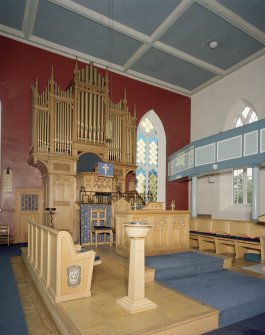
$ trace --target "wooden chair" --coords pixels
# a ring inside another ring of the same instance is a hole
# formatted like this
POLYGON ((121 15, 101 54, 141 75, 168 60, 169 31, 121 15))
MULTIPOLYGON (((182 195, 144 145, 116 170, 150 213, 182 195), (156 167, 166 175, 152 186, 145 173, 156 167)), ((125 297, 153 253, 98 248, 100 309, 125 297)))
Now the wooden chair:
POLYGON ((10 239, 9 232, 9 225, 7 224, 0 224, 0 244, 7 244, 9 246, 10 239))
POLYGON ((90 233, 91 231, 90 238, 90 243, 94 242, 93 241, 93 233, 95 236, 95 245, 97 248, 98 236, 100 234, 104 234, 104 238, 103 243, 107 243, 106 239, 106 235, 109 234, 110 238, 109 244, 111 245, 113 241, 113 235, 112 228, 111 226, 107 226, 106 209, 91 209, 90 214, 90 233))

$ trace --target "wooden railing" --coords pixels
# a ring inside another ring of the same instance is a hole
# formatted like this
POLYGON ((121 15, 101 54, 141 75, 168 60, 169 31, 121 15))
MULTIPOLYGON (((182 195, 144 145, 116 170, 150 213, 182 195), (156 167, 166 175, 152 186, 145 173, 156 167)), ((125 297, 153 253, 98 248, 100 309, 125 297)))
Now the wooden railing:
POLYGON ((153 198, 152 194, 141 194, 137 192, 103 192, 91 191, 87 191, 83 188, 81 188, 80 193, 80 202, 83 203, 95 203, 110 204, 119 200, 119 199, 123 199, 130 203, 131 205, 136 207, 136 209, 139 209, 151 202, 152 202, 153 198))
POLYGON ((28 250, 26 260, 26 264, 36 285, 40 291, 41 295, 49 299, 52 303, 56 303, 64 301, 87 297, 91 296, 91 284, 95 255, 95 251, 77 252, 72 240, 71 235, 65 231, 59 231, 37 223, 31 220, 28 224, 28 250))

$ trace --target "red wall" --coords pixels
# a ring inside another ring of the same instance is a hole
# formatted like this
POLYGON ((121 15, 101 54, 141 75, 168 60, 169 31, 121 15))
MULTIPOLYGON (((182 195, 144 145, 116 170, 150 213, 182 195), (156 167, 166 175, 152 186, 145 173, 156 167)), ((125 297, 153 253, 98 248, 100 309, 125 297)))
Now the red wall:
MULTIPOLYGON (((37 169, 31 167, 27 163, 30 140, 31 87, 38 78, 40 91, 45 87, 50 76, 52 65, 54 69, 56 82, 64 89, 73 78, 74 60, 0 36, 0 98, 2 109, 2 136, 1 171, 9 166, 13 173, 13 189, 20 188, 41 188, 41 176, 37 169)), ((166 152, 167 156, 189 143, 190 139, 190 98, 155 87, 117 74, 113 73, 110 76, 112 90, 111 95, 114 102, 122 98, 125 87, 127 91, 127 98, 130 111, 136 106, 138 122, 144 114, 152 109, 157 113, 164 127, 166 134, 166 152)), ((167 205, 168 209, 171 198, 176 200, 176 209, 188 209, 188 183, 167 183, 166 187, 167 205)), ((14 220, 14 193, 1 193, 1 206, 2 210, 1 217, 2 221, 8 220, 11 225, 14 220)))

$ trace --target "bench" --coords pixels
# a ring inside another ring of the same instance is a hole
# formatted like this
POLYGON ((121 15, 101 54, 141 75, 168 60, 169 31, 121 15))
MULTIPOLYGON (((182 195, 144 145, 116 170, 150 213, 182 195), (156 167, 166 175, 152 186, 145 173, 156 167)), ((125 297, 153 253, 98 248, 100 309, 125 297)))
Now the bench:
POLYGON ((7 244, 9 246, 10 241, 10 237, 9 226, 8 224, 4 224, 0 223, 0 244, 7 244))
POLYGON ((87 297, 91 296, 91 283, 95 257, 95 251, 80 251, 74 244, 70 233, 65 231, 61 231, 42 225, 38 224, 31 219, 28 223, 28 246, 26 256, 22 253, 26 265, 38 289, 45 300, 48 298, 51 303, 57 303, 70 300, 87 297))
POLYGON ((249 221, 224 220, 204 218, 192 218, 190 221, 190 246, 198 248, 200 250, 209 250, 214 252, 217 254, 227 253, 234 254, 237 259, 244 257, 245 253, 256 253, 261 255, 261 262, 265 262, 265 226, 249 221))

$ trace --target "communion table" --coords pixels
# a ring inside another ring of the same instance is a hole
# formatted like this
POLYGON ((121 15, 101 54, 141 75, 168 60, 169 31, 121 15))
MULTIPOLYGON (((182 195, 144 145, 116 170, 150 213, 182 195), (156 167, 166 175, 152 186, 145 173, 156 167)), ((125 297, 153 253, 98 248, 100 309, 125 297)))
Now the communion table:
POLYGON ((145 241, 145 253, 148 255, 163 252, 172 252, 182 250, 187 250, 189 247, 189 226, 190 212, 186 211, 168 210, 148 208, 148 209, 145 208, 140 210, 131 210, 124 212, 116 212, 116 253, 129 256, 130 245, 130 241, 126 233, 124 224, 127 224, 131 222, 139 222, 147 224, 151 226, 150 232, 145 241))

